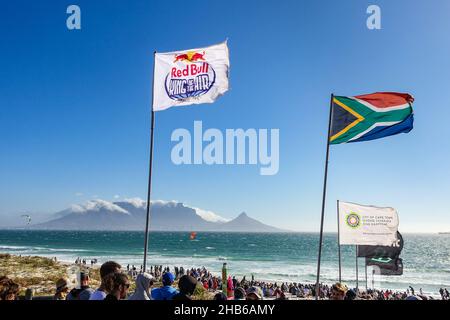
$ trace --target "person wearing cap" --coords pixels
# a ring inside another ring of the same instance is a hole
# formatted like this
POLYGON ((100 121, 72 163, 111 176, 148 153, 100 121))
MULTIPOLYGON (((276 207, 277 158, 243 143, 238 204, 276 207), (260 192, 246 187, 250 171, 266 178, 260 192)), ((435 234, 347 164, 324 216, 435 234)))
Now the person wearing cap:
POLYGON ((173 300, 192 300, 191 296, 194 292, 198 282, 194 277, 187 275, 183 275, 179 280, 178 286, 179 288, 179 293, 173 296, 173 300))
POLYGON ((159 288, 156 288, 151 291, 151 296, 153 300, 172 300, 172 299, 178 292, 172 285, 175 279, 175 277, 172 273, 168 272, 167 272, 162 275, 162 282, 163 286, 159 288))
POLYGON ((136 287, 135 292, 127 299, 130 300, 151 300, 150 288, 152 287, 155 280, 153 276, 147 273, 141 273, 137 276, 136 281, 136 287))
POLYGON ((245 290, 241 287, 238 287, 234 292, 234 300, 245 300, 246 296, 245 290))
POLYGON ((345 296, 344 300, 358 300, 357 297, 357 292, 356 294, 355 290, 351 289, 349 290, 348 290, 345 296))
POLYGON ((73 288, 69 293, 66 298, 66 300, 89 300, 91 296, 94 291, 89 285, 89 276, 88 274, 84 272, 80 272, 80 287, 78 288, 73 288))
POLYGON ((254 286, 248 289, 248 294, 247 292, 246 300, 263 300, 262 288, 254 286))
POLYGON ((53 300, 65 300, 66 298, 67 292, 69 291, 66 280, 62 278, 61 278, 57 280, 56 285, 56 292, 53 298, 53 300))
POLYGON ((337 282, 331 288, 330 296, 330 300, 344 300, 345 297, 348 290, 347 286, 344 284, 337 282))
POLYGON ((414 301, 419 300, 423 300, 422 298, 416 295, 411 295, 407 297, 404 299, 406 300, 414 301))
POLYGON ((228 299, 226 295, 222 292, 219 292, 214 295, 213 300, 218 301, 227 301, 228 299))

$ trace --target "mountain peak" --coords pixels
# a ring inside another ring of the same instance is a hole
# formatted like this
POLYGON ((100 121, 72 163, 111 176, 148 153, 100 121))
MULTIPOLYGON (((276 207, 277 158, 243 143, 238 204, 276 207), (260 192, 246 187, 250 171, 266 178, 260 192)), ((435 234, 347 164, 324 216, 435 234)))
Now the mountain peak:
POLYGON ((246 212, 242 212, 237 218, 248 218, 248 214, 247 216, 246 212))

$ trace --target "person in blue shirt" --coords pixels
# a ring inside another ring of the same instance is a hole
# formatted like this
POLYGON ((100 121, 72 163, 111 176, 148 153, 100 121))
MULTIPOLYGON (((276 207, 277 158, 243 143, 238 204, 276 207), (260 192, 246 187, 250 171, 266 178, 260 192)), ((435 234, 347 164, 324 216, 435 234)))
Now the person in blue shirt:
POLYGON ((153 300, 172 300, 172 299, 175 295, 179 293, 172 285, 175 279, 175 277, 172 273, 168 272, 167 272, 163 274, 162 278, 162 282, 163 286, 159 288, 156 288, 151 291, 151 296, 153 300))

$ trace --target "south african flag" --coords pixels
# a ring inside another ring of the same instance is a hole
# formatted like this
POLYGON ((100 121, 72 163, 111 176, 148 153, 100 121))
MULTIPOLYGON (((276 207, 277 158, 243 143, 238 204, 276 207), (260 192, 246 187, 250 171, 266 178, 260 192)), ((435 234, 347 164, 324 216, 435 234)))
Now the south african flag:
POLYGON ((413 126, 413 115, 412 104, 414 99, 411 95, 403 93, 384 92, 370 94, 351 97, 339 96, 334 96, 332 106, 332 119, 330 139, 330 144, 337 144, 353 142, 367 141, 381 138, 401 133, 406 133, 412 130, 413 126))

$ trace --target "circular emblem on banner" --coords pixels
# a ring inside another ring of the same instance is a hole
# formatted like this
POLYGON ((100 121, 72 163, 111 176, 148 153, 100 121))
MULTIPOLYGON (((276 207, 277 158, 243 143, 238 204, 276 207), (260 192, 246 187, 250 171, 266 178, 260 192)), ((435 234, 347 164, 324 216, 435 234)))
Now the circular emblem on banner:
POLYGON ((350 212, 346 217, 346 223, 349 227, 353 228, 357 228, 359 227, 361 223, 361 219, 359 215, 358 214, 354 212, 350 212))
POLYGON ((174 60, 174 65, 171 69, 170 73, 167 74, 165 81, 165 87, 167 95, 174 100, 181 101, 193 97, 198 97, 207 93, 213 85, 215 81, 216 75, 215 71, 209 63, 204 58, 206 52, 189 52, 175 55, 174 60))

